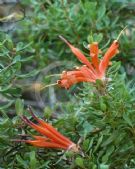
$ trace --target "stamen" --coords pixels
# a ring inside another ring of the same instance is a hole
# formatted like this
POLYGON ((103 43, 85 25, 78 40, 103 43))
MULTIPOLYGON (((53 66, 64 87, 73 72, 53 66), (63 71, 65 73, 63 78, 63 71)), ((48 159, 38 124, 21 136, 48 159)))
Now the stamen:
POLYGON ((40 90, 42 90, 49 87, 58 85, 58 83, 56 83, 52 84, 43 86, 40 90))
POLYGON ((58 76, 61 76, 61 74, 54 74, 46 76, 45 75, 46 78, 58 76))
POLYGON ((124 31, 127 27, 126 25, 121 31, 118 36, 116 40, 118 41, 120 37, 124 32, 124 31))
POLYGON ((69 43, 63 36, 59 35, 59 38, 65 42, 65 43, 69 45, 69 43))

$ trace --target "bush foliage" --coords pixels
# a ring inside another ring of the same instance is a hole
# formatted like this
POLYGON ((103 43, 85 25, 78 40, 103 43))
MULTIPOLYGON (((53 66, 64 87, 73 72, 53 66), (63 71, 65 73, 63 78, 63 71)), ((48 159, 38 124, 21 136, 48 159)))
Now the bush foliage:
POLYGON ((134 129, 135 125, 134 104, 135 98, 134 75, 134 46, 135 42, 134 29, 134 21, 135 5, 134 0, 107 0, 103 1, 77 0, 58 0, 54 1, 50 0, 24 0, 21 2, 25 10, 26 15, 24 19, 16 24, 16 29, 9 32, 0 32, 0 129, 0 169, 54 169, 58 168, 75 169, 135 169, 135 133, 134 129), (66 91, 57 87, 44 88, 42 91, 42 86, 55 82, 60 77, 48 77, 48 75, 60 73, 63 69, 71 69, 74 64, 79 65, 75 58, 71 53, 67 46, 57 36, 62 35, 68 39, 72 43, 84 51, 87 55, 89 51, 86 48, 91 41, 95 41, 99 42, 100 49, 104 52, 126 25, 125 33, 120 39, 120 53, 115 57, 113 62, 106 75, 112 80, 107 83, 103 84, 99 81, 94 84, 86 83, 73 86, 70 90, 66 91), (29 105, 33 106, 33 110, 37 116, 51 123, 64 135, 68 137, 76 143, 80 144, 81 152, 77 154, 67 151, 38 148, 22 143, 18 143, 12 140, 22 137, 18 134, 28 134, 36 132, 31 129, 21 120, 20 116, 24 114, 31 119, 27 109, 29 105))

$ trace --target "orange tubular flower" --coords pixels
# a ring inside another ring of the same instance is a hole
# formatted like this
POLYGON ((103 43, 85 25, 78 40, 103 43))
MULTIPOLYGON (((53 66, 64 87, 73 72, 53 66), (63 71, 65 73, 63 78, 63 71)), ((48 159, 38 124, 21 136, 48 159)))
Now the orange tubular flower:
POLYGON ((49 148, 60 149, 69 150, 74 152, 78 152, 79 150, 77 145, 61 134, 57 131, 54 127, 40 119, 35 116, 31 110, 30 112, 35 120, 39 123, 37 124, 36 124, 29 120, 26 116, 22 116, 22 120, 32 128, 34 129, 42 135, 43 136, 33 136, 34 140, 15 140, 18 141, 28 143, 34 146, 38 147, 49 148))
POLYGON ((73 53, 84 65, 83 65, 75 70, 69 71, 64 71, 62 72, 60 80, 57 81, 57 84, 61 87, 68 89, 73 85, 80 82, 90 82, 95 83, 97 79, 101 80, 105 80, 105 75, 107 68, 108 68, 110 59, 111 59, 117 54, 118 50, 119 44, 117 40, 113 41, 113 42, 101 60, 99 60, 98 56, 99 52, 98 43, 96 42, 92 42, 94 43, 90 44, 90 51, 91 63, 78 48, 76 48, 72 45, 65 39, 61 36, 60 37, 70 48, 73 53))

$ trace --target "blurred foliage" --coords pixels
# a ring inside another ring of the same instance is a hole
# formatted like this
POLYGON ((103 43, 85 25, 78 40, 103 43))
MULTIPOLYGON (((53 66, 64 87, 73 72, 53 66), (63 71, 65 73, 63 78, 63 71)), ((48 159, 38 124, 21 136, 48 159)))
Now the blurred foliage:
POLYGON ((22 29, 18 29, 17 34, 20 41, 24 41, 28 43, 34 42, 31 46, 35 51, 35 63, 38 59, 38 64, 43 67, 51 60, 58 60, 63 58, 69 60, 73 60, 73 57, 65 45, 61 41, 58 37, 60 35, 64 36, 75 45, 79 47, 79 48, 83 46, 82 44, 86 41, 88 34, 95 34, 95 36, 100 36, 100 41, 102 41, 102 46, 108 42, 116 38, 121 30, 126 26, 129 28, 126 31, 126 36, 122 39, 121 50, 121 54, 122 58, 118 58, 123 61, 123 64, 127 64, 129 62, 133 63, 134 53, 134 45, 135 41, 134 30, 134 20, 135 6, 134 1, 126 0, 122 1, 114 0, 110 2, 109 0, 91 1, 75 1, 61 0, 53 1, 49 0, 43 1, 36 1, 32 0, 26 1, 24 0, 23 2, 26 7, 26 16, 25 20, 21 23, 22 29))
POLYGON ((0 128, 0 168, 3 169, 51 169, 55 168, 80 169, 135 169, 135 154, 134 107, 135 89, 133 81, 134 69, 135 64, 134 60, 135 48, 135 31, 134 24, 135 4, 134 0, 90 0, 55 0, 25 0, 21 1, 25 10, 26 18, 22 21, 16 23, 16 29, 8 33, 0 32, 0 128), (87 49, 84 49, 88 43, 94 40, 100 42, 99 46, 104 51, 108 46, 112 40, 116 39, 119 33, 127 24, 124 36, 120 37, 120 53, 115 59, 116 61, 108 71, 108 75, 112 80, 104 85, 98 81, 95 85, 85 84, 78 89, 73 87, 69 92, 52 88, 47 91, 40 91, 40 87, 45 84, 53 82, 45 76, 54 73, 59 73, 63 69, 72 68, 72 62, 78 64, 68 48, 57 36, 62 35, 72 43, 87 53, 87 49), (81 139, 80 145, 82 150, 81 154, 73 154, 70 152, 64 152, 56 150, 40 149, 35 148, 26 144, 16 143, 11 140, 19 137, 18 134, 26 134, 31 130, 20 120, 20 115, 25 114, 31 118, 26 109, 29 104, 33 105, 40 117, 45 118, 52 123, 62 133, 67 136, 76 143, 81 139), (44 101, 41 97, 45 97, 44 101), (73 94, 76 90, 76 95, 73 94))

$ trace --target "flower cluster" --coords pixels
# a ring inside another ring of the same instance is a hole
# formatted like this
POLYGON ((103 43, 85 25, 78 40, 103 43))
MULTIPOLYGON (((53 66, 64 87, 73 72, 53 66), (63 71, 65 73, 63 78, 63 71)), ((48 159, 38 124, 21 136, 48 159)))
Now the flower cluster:
MULTIPOLYGON (((106 79, 105 75, 107 69, 109 65, 110 59, 116 55, 117 54, 119 45, 118 40, 113 41, 113 42, 109 48, 104 55, 102 59, 98 59, 100 58, 98 56, 100 51, 98 47, 98 43, 97 42, 93 42, 93 43, 89 45, 91 62, 89 61, 79 49, 70 44, 67 40, 62 37, 61 38, 70 48, 73 53, 83 64, 83 65, 71 71, 64 71, 62 72, 60 80, 57 81, 57 84, 61 87, 68 89, 73 85, 80 82, 90 82, 94 83, 99 79, 103 81, 106 79)), ((34 146, 48 148, 56 148, 60 149, 69 150, 73 152, 79 152, 79 146, 71 141, 71 140, 61 134, 51 125, 40 119, 36 117, 30 109, 31 114, 38 124, 36 124, 29 120, 26 116, 22 116, 22 120, 28 125, 35 130, 40 133, 40 136, 37 136, 33 135, 34 140, 24 139, 26 140, 15 140, 27 143, 28 143, 34 146)))
POLYGON ((36 120, 38 124, 36 124, 31 121, 25 116, 23 116, 21 117, 24 122, 32 128, 34 129, 41 134, 41 136, 37 136, 33 135, 34 140, 16 140, 16 141, 28 143, 32 145, 37 147, 52 148, 60 149, 69 150, 73 152, 77 152, 79 151, 79 147, 74 143, 66 137, 61 134, 51 125, 40 119, 36 117, 32 111, 30 111, 34 119, 36 120))
POLYGON ((62 72, 60 80, 57 81, 57 84, 61 87, 68 89, 73 85, 80 82, 91 82, 93 83, 97 81, 95 80, 105 80, 106 77, 105 76, 106 71, 109 65, 110 59, 117 54, 118 50, 119 44, 117 40, 113 41, 113 42, 109 48, 106 52, 101 60, 98 58, 99 52, 98 43, 96 42, 92 42, 94 43, 90 44, 90 51, 91 63, 78 48, 76 48, 72 45, 65 39, 61 36, 60 37, 70 48, 73 53, 84 65, 83 65, 75 70, 69 71, 64 71, 62 72))

